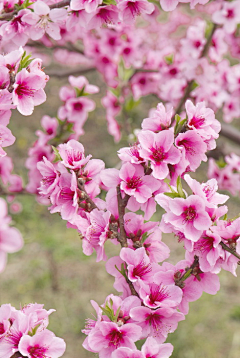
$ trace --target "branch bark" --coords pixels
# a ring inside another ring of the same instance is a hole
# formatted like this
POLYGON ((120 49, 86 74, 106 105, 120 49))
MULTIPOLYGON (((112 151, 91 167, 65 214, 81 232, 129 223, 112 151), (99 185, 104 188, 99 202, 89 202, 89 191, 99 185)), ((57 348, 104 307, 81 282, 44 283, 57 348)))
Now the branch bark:
MULTIPOLYGON (((189 81, 185 89, 184 95, 180 101, 178 105, 174 114, 173 119, 174 120, 176 114, 179 114, 180 111, 185 102, 189 97, 192 90, 192 86, 194 82, 194 80, 190 80, 192 81, 189 81)), ((205 57, 208 53, 209 48, 211 44, 212 38, 218 26, 217 24, 213 24, 213 28, 202 51, 199 58, 205 57)))
POLYGON ((50 76, 50 77, 54 77, 61 78, 67 77, 71 75, 84 75, 87 73, 91 72, 96 71, 96 68, 94 67, 88 67, 90 68, 80 69, 73 69, 64 71, 58 70, 52 70, 46 71, 46 74, 50 76))
POLYGON ((240 255, 234 250, 229 247, 223 242, 221 240, 220 244, 224 250, 230 253, 234 256, 239 259, 238 264, 239 266, 240 264, 240 255))
POLYGON ((10 358, 19 358, 20 357, 27 358, 27 357, 22 355, 20 352, 17 352, 13 354, 10 358))

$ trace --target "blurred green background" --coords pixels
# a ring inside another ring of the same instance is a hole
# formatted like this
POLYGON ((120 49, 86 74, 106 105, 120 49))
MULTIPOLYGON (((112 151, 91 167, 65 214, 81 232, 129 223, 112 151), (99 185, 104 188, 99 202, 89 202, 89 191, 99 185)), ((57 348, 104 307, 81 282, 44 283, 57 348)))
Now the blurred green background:
MULTIPOLYGON (((44 303, 46 309, 55 308, 56 312, 51 315, 49 328, 58 336, 64 338, 68 346, 64 358, 84 358, 96 356, 92 353, 87 352, 81 347, 85 336, 81 332, 85 324, 85 319, 95 314, 90 303, 91 298, 101 304, 109 293, 116 293, 112 287, 113 278, 105 272, 105 262, 95 263, 95 255, 88 257, 82 254, 80 238, 75 230, 66 228, 66 224, 58 214, 51 215, 46 207, 39 205, 31 195, 18 197, 24 208, 20 214, 12 214, 13 224, 22 232, 25 243, 24 248, 18 253, 9 255, 8 264, 0 279, 0 303, 10 303, 17 308, 22 305, 32 302, 44 303)), ((221 290, 215 297, 205 294, 197 301, 190 304, 190 313, 186 316, 186 320, 179 323, 177 331, 169 336, 168 341, 174 345, 173 358, 240 358, 240 280, 227 272, 220 272, 221 290)), ((15 112, 11 119, 10 127, 17 139, 16 143, 6 151, 13 157, 15 165, 15 172, 24 176, 26 181, 26 173, 23 166, 27 156, 28 147, 36 138, 33 133, 40 127, 40 119, 45 114, 56 116, 56 110, 60 103, 58 97, 59 87, 67 82, 64 80, 52 79, 46 88, 48 101, 43 105, 36 108, 33 115, 29 117, 24 117, 15 112)), ((107 134, 105 112, 100 103, 100 99, 106 89, 101 84, 101 93, 92 97, 97 102, 97 109, 90 115, 84 128, 86 133, 80 140, 84 144, 87 154, 92 154, 94 158, 99 158, 105 161, 107 167, 114 166, 118 163, 117 149, 128 144, 126 137, 120 144, 115 144, 111 136, 107 134)), ((157 104, 157 100, 153 97, 147 97, 141 102, 139 107, 132 117, 139 122, 135 127, 140 127, 141 120, 147 116, 149 109, 157 104)), ((179 260, 184 258, 184 251, 181 244, 177 244, 176 239, 166 234, 163 239, 172 249, 171 263, 175 263, 179 260)), ((229 203, 230 218, 240 213, 239 198, 230 198, 229 203)), ((108 258, 118 253, 118 248, 107 242, 106 249, 108 258)), ((196 177, 200 180, 206 180, 206 163, 200 167, 196 177)), ((87 76, 91 83, 101 83, 95 72, 87 76)), ((155 215, 154 220, 159 220, 161 213, 155 215)))

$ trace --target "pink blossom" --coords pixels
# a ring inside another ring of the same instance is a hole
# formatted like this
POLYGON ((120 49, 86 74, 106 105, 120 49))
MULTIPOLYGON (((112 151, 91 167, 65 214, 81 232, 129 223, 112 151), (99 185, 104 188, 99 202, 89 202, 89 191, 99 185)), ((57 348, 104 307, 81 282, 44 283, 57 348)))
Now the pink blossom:
POLYGON ((177 137, 176 138, 176 146, 180 149, 182 149, 182 153, 186 160, 189 164, 190 171, 194 171, 198 168, 202 161, 207 161, 206 153, 207 149, 207 147, 206 142, 205 144, 203 140, 193 129, 192 131, 188 131, 184 133, 179 133, 177 137))
POLYGON ((27 23, 32 26, 29 32, 32 40, 38 40, 42 38, 45 32, 51 37, 55 40, 60 40, 61 38, 59 25, 65 20, 67 16, 67 12, 65 8, 54 9, 50 10, 49 6, 41 0, 37 0, 33 5, 34 11, 33 13, 27 14, 23 16, 23 20, 27 23))
POLYGON ((156 358, 169 358, 171 355, 173 351, 173 347, 171 343, 160 344, 152 337, 148 337, 141 350, 144 355, 144 358, 151 358, 149 357, 156 358))
POLYGON ((121 249, 120 258, 127 263, 128 267, 128 276, 131 282, 136 282, 140 280, 148 282, 152 279, 153 274, 155 270, 151 264, 149 259, 147 255, 146 254, 145 250, 143 247, 136 250, 135 251, 129 248, 123 248, 121 249))
POLYGON ((124 22, 124 23, 129 24, 132 22, 136 15, 137 16, 138 16, 143 13, 150 14, 154 11, 154 5, 144 0, 123 0, 118 3, 118 7, 121 12, 121 17, 124 22))
POLYGON ((112 358, 144 358, 143 354, 141 352, 137 350, 133 350, 129 348, 119 348, 112 354, 112 358))
POLYGON ((153 336, 158 343, 162 343, 166 340, 168 333, 172 333, 176 330, 179 321, 184 320, 184 315, 172 308, 165 307, 154 310, 147 307, 137 307, 132 309, 130 315, 133 320, 142 328, 142 338, 153 336))
POLYGON ((35 358, 36 356, 43 357, 47 355, 53 358, 57 358, 62 356, 66 349, 66 345, 63 339, 55 337, 54 333, 46 329, 45 330, 32 336, 32 337, 28 335, 24 335, 20 340, 18 349, 21 354, 29 358, 35 358))
POLYGON ((134 342, 140 339, 141 333, 141 328, 135 324, 129 323, 123 325, 119 327, 116 323, 112 322, 97 322, 95 327, 90 331, 88 338, 88 344, 91 351, 99 353, 99 358, 110 358, 115 350, 120 347, 127 347, 131 349, 135 348, 134 342))
POLYGON ((145 130, 149 130, 155 132, 156 132, 169 128, 171 124, 173 108, 172 107, 167 111, 162 103, 159 103, 156 110, 152 111, 150 118, 145 118, 142 123, 142 129, 145 130))
POLYGON ((196 131, 203 139, 207 144, 209 149, 214 149, 216 145, 207 142, 211 139, 215 139, 218 138, 218 134, 221 127, 219 122, 215 118, 213 110, 205 107, 205 103, 203 102, 197 103, 196 108, 190 100, 187 100, 185 105, 188 117, 188 125, 191 129, 195 129, 196 131))
POLYGON ((175 164, 179 162, 180 158, 180 153, 178 149, 174 147, 174 134, 169 130, 164 130, 156 134, 150 131, 141 131, 138 136, 139 141, 142 148, 140 151, 140 155, 145 159, 150 160, 153 172, 153 176, 158 179, 163 179, 167 177, 169 173, 168 164, 175 164))
POLYGON ((137 165, 126 163, 122 167, 119 173, 120 180, 122 179, 120 187, 125 193, 136 198, 137 202, 142 203, 146 202, 152 195, 152 192, 158 188, 158 181, 150 176, 144 175, 144 170, 141 165, 137 165))
POLYGON ((91 13, 95 11, 100 4, 102 4, 102 0, 71 0, 70 6, 72 10, 82 10, 84 9, 87 13, 91 13))
POLYGON ((72 139, 65 144, 60 144, 58 147, 59 153, 62 158, 62 162, 67 168, 72 169, 74 170, 79 169, 85 165, 89 160, 92 157, 89 154, 86 158, 84 154, 84 149, 83 145, 75 140, 72 139))
POLYGON ((33 73, 29 73, 26 69, 24 69, 17 73, 15 82, 14 86, 13 97, 13 102, 17 107, 20 113, 24 115, 31 115, 33 112, 34 106, 42 104, 46 99, 46 95, 43 89, 45 86, 45 79, 33 73))
POLYGON ((231 2, 224 2, 223 5, 222 9, 213 13, 212 18, 215 23, 223 25, 224 30, 228 33, 232 33, 235 31, 236 27, 240 20, 240 14, 239 1, 235 1, 231 2))
MULTIPOLYGON (((203 199, 196 195, 190 195, 187 199, 177 198, 173 199, 169 199, 169 211, 163 216, 163 220, 167 223, 171 223, 175 228, 182 232, 186 237, 188 239, 195 242, 199 239, 204 230, 208 230, 212 223, 210 218, 205 209, 205 205, 203 199)), ((158 200, 158 195, 155 200, 158 200)))

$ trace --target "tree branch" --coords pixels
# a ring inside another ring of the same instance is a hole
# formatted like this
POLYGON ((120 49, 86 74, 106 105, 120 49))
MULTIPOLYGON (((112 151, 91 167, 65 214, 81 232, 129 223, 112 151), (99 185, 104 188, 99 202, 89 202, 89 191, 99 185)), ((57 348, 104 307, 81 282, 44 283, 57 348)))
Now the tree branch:
POLYGON ((90 68, 80 69, 73 69, 64 71, 58 70, 52 70, 46 71, 46 74, 50 76, 51 77, 55 77, 60 78, 67 77, 71 75, 84 75, 87 73, 91 72, 96 71, 96 68, 94 67, 88 67, 90 68))
POLYGON ((119 218, 120 236, 118 239, 122 247, 127 247, 127 237, 126 232, 124 226, 124 221, 125 209, 127 205, 128 201, 130 197, 129 195, 125 194, 125 197, 123 198, 122 199, 120 187, 118 184, 117 189, 117 196, 118 206, 119 218))
POLYGON ((221 124, 221 128, 220 135, 221 135, 240 145, 240 131, 238 130, 234 127, 228 124, 222 123, 221 124))
MULTIPOLYGON (((190 80, 192 81, 189 81, 185 89, 184 95, 180 101, 178 105, 174 114, 173 119, 174 120, 176 114, 179 114, 180 111, 185 102, 189 97, 192 90, 192 86, 194 82, 194 80, 190 80)), ((203 49, 199 57, 200 58, 204 57, 207 55, 209 48, 211 44, 212 38, 218 26, 217 24, 213 24, 213 27, 211 32, 203 49)))
POLYGON ((222 240, 220 243, 220 244, 224 250, 230 253, 235 256, 235 257, 239 259, 238 264, 239 266, 240 264, 240 255, 238 255, 236 251, 233 249, 232 249, 226 245, 222 240))
POLYGON ((41 49, 44 51, 46 51, 46 49, 53 50, 62 49, 66 50, 70 52, 76 52, 81 54, 84 55, 84 51, 75 46, 71 43, 69 41, 66 45, 54 44, 50 45, 52 46, 47 46, 40 42, 36 41, 29 41, 27 44, 27 46, 29 46, 41 49))
POLYGON ((82 207, 81 205, 81 201, 85 201, 86 203, 83 208, 87 210, 89 212, 93 210, 94 209, 100 209, 97 206, 89 196, 86 191, 85 188, 85 181, 81 178, 79 178, 77 177, 78 188, 81 192, 80 202, 79 206, 82 207))
POLYGON ((10 358, 19 358, 20 357, 27 358, 27 357, 22 355, 20 352, 17 352, 13 354, 10 358))

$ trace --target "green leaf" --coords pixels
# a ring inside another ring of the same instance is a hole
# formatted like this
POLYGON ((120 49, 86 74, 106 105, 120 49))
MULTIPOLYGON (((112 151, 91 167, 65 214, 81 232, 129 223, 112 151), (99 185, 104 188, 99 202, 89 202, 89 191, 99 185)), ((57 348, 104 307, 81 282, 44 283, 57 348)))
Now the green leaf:
POLYGON ((177 190, 180 196, 181 197, 185 199, 186 197, 185 192, 184 194, 181 181, 181 177, 179 176, 178 175, 177 182, 177 190))
POLYGON ((191 91, 192 91, 200 85, 194 80, 191 86, 191 91))
POLYGON ((84 90, 85 90, 85 86, 81 89, 80 89, 76 87, 75 88, 76 96, 79 97, 84 96, 85 95, 84 90))
POLYGON ((142 235, 141 242, 144 243, 149 236, 150 234, 147 232, 146 232, 142 235))
POLYGON ((40 326, 42 324, 38 324, 38 325, 34 327, 31 331, 28 331, 28 335, 33 336, 36 334, 37 330, 40 326))
POLYGON ((176 193, 172 193, 164 192, 164 196, 165 195, 169 197, 175 199, 173 198, 178 198, 181 196, 179 194, 175 192, 176 193))
POLYGON ((170 54, 170 55, 165 56, 165 58, 164 58, 167 64, 169 65, 173 64, 174 60, 174 54, 170 54))
POLYGON ((117 2, 114 0, 103 0, 103 4, 110 5, 117 5, 117 2))
POLYGON ((222 156, 221 158, 220 156, 219 160, 216 161, 217 166, 221 169, 225 167, 227 164, 222 156))
POLYGON ((127 99, 125 104, 124 107, 127 112, 131 111, 132 110, 139 105, 140 101, 141 100, 135 101, 132 96, 131 98, 127 99))
POLYGON ((23 69, 28 67, 33 60, 33 58, 31 58, 31 54, 27 55, 26 56, 26 52, 25 50, 20 61, 19 68, 18 67, 18 72, 19 72, 23 69))
POLYGON ((62 161, 62 159, 57 148, 53 146, 52 147, 53 151, 55 155, 55 159, 54 162, 62 161))
POLYGON ((119 87, 115 88, 109 88, 109 89, 112 93, 112 94, 118 98, 120 96, 121 92, 121 88, 119 87))

